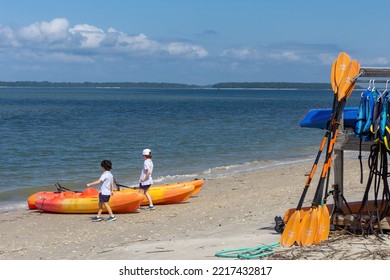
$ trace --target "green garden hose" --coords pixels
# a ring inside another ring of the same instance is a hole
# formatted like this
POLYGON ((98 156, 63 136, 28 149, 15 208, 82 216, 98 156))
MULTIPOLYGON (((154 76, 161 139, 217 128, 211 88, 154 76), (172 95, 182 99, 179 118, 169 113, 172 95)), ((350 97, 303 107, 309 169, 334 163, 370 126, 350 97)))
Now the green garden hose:
POLYGON ((278 243, 275 243, 253 247, 245 248, 241 248, 228 250, 224 250, 218 251, 214 256, 228 258, 249 259, 255 259, 264 257, 274 253, 274 248, 278 247, 280 242, 276 242, 278 243))

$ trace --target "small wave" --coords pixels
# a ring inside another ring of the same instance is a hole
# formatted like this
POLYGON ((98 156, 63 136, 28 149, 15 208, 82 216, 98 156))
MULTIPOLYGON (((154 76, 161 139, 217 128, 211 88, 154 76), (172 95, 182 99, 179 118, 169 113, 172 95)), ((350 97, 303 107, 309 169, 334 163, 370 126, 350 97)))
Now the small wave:
MULTIPOLYGON (((198 178, 202 178, 198 175, 200 174, 180 174, 182 175, 176 174, 178 175, 170 175, 162 176, 155 178, 153 178, 153 184, 156 185, 169 184, 169 183, 185 181, 192 180, 198 178)), ((123 184, 130 187, 138 187, 138 183, 133 182, 135 181, 129 182, 131 181, 126 181, 124 182, 119 182, 117 183, 123 184)))
POLYGON ((246 162, 242 164, 238 164, 225 166, 221 166, 208 169, 203 174, 208 176, 208 178, 221 177, 228 176, 228 175, 244 173, 249 173, 258 171, 279 166, 288 165, 309 161, 313 159, 313 157, 308 157, 310 158, 296 159, 281 161, 273 161, 269 160, 257 161, 246 162))
POLYGON ((28 209, 27 204, 26 202, 17 202, 11 203, 13 202, 9 202, 5 203, 1 203, 0 206, 0 213, 4 213, 16 211, 22 210, 26 210, 28 209))

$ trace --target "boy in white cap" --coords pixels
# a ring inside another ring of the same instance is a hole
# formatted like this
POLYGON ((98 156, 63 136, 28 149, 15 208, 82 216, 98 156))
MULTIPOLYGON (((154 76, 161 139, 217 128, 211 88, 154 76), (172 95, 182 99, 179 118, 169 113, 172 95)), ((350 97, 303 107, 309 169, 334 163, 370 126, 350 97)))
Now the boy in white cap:
POLYGON ((155 208, 151 197, 148 191, 148 190, 153 183, 152 175, 153 169, 152 153, 150 149, 144 149, 142 154, 144 158, 144 162, 143 167, 141 171, 141 175, 139 181, 139 193, 141 193, 145 195, 148 200, 150 206, 146 209, 148 210, 154 210, 155 208))

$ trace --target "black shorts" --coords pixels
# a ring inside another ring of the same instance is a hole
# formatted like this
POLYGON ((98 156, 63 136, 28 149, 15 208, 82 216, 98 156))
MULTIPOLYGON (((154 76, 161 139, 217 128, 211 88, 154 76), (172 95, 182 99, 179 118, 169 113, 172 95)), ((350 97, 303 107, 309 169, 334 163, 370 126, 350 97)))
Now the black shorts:
POLYGON ((152 185, 148 184, 150 185, 142 185, 140 182, 139 187, 139 188, 145 191, 147 191, 150 187, 152 185))
POLYGON ((107 202, 109 202, 110 198, 110 195, 102 195, 100 192, 99 194, 99 202, 104 202, 102 203, 107 202))

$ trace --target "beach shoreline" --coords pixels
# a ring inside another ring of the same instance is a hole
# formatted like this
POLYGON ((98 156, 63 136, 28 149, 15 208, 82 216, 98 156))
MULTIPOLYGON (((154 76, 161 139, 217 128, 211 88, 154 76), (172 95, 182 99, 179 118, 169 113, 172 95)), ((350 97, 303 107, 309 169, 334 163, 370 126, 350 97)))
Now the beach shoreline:
MULTIPOLYGON (((92 223, 90 219, 94 214, 52 214, 34 210, 19 210, 0 214, 0 260, 179 260, 217 260, 215 253, 222 250, 253 247, 278 242, 281 235, 274 230, 274 216, 283 216, 286 209, 295 208, 302 193, 307 174, 313 162, 302 161, 260 170, 254 172, 237 174, 206 180, 202 189, 197 195, 180 204, 158 205, 154 211, 141 210, 139 213, 117 214, 117 221, 92 223)), ((343 235, 339 232, 331 232, 329 240, 321 245, 305 247, 276 248, 274 253, 268 259, 330 259, 360 259, 390 259, 390 241, 387 233, 380 239, 374 235, 367 238, 361 236, 343 235), (329 246, 341 246, 343 254, 328 251, 329 246), (364 250, 365 254, 359 254, 359 250, 364 250)), ((360 201, 366 186, 360 184, 360 171, 358 159, 345 159, 344 195, 348 201, 360 201)), ((314 176, 312 185, 305 199, 305 205, 309 205, 314 193, 317 180, 314 176)))

